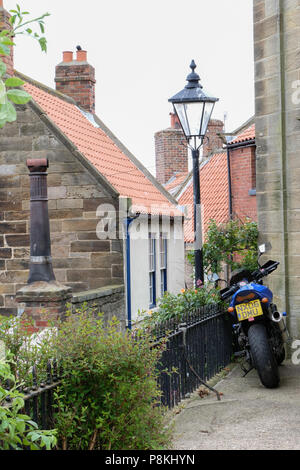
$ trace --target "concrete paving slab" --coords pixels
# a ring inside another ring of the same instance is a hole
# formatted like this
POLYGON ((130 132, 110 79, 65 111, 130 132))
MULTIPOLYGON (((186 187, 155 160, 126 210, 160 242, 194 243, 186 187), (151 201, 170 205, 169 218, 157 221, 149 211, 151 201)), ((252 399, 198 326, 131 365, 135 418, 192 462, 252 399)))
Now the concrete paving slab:
POLYGON ((278 389, 266 389, 261 383, 255 370, 251 371, 246 377, 242 377, 243 373, 238 365, 214 387, 223 394, 221 401, 217 401, 215 394, 211 393, 205 398, 201 398, 196 394, 186 401, 183 409, 175 418, 175 433, 173 445, 174 449, 181 450, 300 450, 300 365, 294 365, 287 360, 280 368, 281 383, 278 389))

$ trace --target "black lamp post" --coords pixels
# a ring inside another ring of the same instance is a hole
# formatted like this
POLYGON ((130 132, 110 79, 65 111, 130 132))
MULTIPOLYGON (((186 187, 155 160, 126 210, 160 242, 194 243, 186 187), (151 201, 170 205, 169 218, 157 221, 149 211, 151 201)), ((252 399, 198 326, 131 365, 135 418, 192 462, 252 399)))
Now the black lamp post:
POLYGON ((195 256, 195 279, 197 287, 199 281, 204 282, 203 256, 202 247, 201 207, 199 164, 200 148, 203 144, 207 129, 215 104, 219 99, 210 96, 204 91, 200 81, 199 75, 195 72, 196 65, 193 59, 190 67, 192 71, 187 78, 188 83, 184 89, 169 99, 172 104, 180 122, 183 131, 188 143, 188 147, 192 150, 193 166, 194 207, 195 256))

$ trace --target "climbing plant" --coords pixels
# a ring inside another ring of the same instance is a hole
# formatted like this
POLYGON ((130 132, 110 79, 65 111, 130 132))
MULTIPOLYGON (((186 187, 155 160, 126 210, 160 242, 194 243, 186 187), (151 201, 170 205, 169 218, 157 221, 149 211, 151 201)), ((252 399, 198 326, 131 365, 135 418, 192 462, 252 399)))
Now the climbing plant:
MULTIPOLYGON (((47 40, 44 35, 45 29, 45 24, 44 20, 50 13, 46 13, 39 17, 31 19, 29 17, 30 13, 26 11, 22 11, 18 4, 15 9, 10 10, 11 15, 9 21, 11 29, 3 29, 0 33, 0 55, 3 56, 10 56, 10 47, 14 46, 14 38, 18 35, 26 35, 31 37, 38 42, 43 52, 47 52, 47 40), (37 26, 38 32, 36 30, 37 26)), ((30 101, 31 97, 26 91, 20 88, 25 82, 17 77, 10 77, 5 79, 7 68, 0 56, 0 129, 4 127, 6 123, 10 123, 15 121, 17 117, 16 112, 15 105, 25 104, 30 101)))

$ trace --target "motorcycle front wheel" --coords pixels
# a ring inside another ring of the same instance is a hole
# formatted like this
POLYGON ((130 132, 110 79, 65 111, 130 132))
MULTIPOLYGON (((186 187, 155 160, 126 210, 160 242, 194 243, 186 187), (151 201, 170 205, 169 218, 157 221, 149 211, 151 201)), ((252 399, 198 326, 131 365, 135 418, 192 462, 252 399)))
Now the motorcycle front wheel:
POLYGON ((254 364, 253 364, 258 373, 258 374, 263 385, 267 388, 276 388, 279 384, 280 379, 279 378, 278 365, 270 346, 267 334, 267 330, 263 324, 258 323, 251 326, 248 331, 248 336, 251 354, 254 364))

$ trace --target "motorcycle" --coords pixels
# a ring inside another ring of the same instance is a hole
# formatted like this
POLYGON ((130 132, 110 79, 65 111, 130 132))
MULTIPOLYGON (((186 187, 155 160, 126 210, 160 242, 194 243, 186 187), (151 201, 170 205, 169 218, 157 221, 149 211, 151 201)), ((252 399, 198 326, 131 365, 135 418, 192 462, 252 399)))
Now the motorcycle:
POLYGON ((267 388, 276 388, 279 384, 280 380, 278 366, 285 360, 285 343, 289 341, 289 336, 285 320, 286 313, 280 313, 273 301, 273 293, 269 288, 263 285, 263 278, 269 275, 276 270, 280 263, 270 260, 262 266, 259 263, 260 256, 266 252, 266 245, 259 246, 258 270, 252 272, 245 270, 240 270, 231 277, 229 286, 220 291, 220 296, 223 301, 232 297, 228 311, 232 315, 234 336, 239 349, 234 355, 246 357, 242 368, 246 375, 251 370, 255 368, 263 385, 267 388), (248 370, 244 367, 245 362, 249 364, 248 370))

